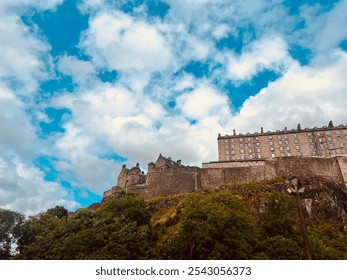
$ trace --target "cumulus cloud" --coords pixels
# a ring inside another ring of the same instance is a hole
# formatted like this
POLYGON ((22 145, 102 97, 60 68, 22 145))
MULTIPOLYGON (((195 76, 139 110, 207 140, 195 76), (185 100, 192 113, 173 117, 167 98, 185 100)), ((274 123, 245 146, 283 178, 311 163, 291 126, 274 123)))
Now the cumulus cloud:
POLYGON ((93 78, 96 72, 94 68, 94 67, 90 61, 82 60, 81 60, 76 57, 64 55, 64 56, 60 57, 59 61, 57 66, 59 71, 66 75, 70 76, 73 78, 74 82, 80 85, 83 85, 93 78))
POLYGON ((305 22, 305 28, 295 32, 295 36, 301 44, 308 46, 315 52, 320 53, 325 53, 337 47, 343 41, 347 39, 347 32, 345 27, 347 23, 346 15, 347 11, 347 0, 341 0, 327 13, 322 12, 323 7, 318 4, 311 6, 306 5, 302 7, 300 16, 305 22))
POLYGON ((0 58, 0 78, 5 79, 13 79, 20 82, 27 92, 33 91, 38 86, 38 81, 47 77, 47 65, 39 57, 44 56, 49 48, 47 44, 42 41, 31 34, 29 28, 22 23, 18 15, 11 13, 8 14, 0 9, 0 43, 1 47, 0 58))
POLYGON ((237 80, 247 80, 251 79, 254 75, 261 71, 266 69, 273 70, 277 72, 281 72, 288 67, 291 62, 291 58, 288 56, 288 52, 286 43, 279 37, 267 37, 255 41, 239 56, 232 54, 228 57, 228 72, 230 79, 237 80))
POLYGON ((105 13, 100 13, 91 20, 89 28, 85 33, 81 41, 81 45, 92 58, 95 64, 120 71, 158 71, 166 67, 171 59, 170 47, 166 45, 164 38, 156 28, 141 20, 136 20, 129 16, 120 12, 114 12, 105 13))
POLYGON ((24 103, 17 98, 13 91, 0 83, 0 128, 1 132, 0 143, 0 207, 21 211, 30 214, 45 210, 58 204, 74 209, 77 205, 69 195, 61 186, 56 183, 44 181, 45 174, 33 165, 32 161, 38 153, 36 152, 43 143, 36 137, 35 128, 31 123, 25 112, 26 107, 24 103))
POLYGON ((183 114, 189 118, 196 119, 200 120, 207 116, 214 115, 221 115, 228 116, 228 104, 227 97, 224 95, 218 94, 215 89, 205 85, 201 85, 192 91, 183 94, 177 98, 177 103, 183 114))
POLYGON ((232 121, 232 125, 242 131, 258 131, 262 125, 268 130, 273 130, 280 129, 286 126, 294 129, 299 122, 304 126, 320 126, 327 125, 328 120, 333 120, 337 123, 345 123, 347 118, 346 108, 347 104, 345 96, 347 88, 347 82, 345 78, 347 67, 347 56, 346 52, 336 51, 329 58, 329 63, 324 58, 325 64, 321 65, 318 59, 309 66, 301 66, 293 63, 283 76, 270 84, 254 97, 250 97, 243 105, 239 113, 232 121))

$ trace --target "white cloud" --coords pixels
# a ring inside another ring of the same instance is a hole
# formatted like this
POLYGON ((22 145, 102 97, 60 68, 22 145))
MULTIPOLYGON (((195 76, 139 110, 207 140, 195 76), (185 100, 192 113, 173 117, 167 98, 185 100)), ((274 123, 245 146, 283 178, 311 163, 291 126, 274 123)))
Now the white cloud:
POLYGON ((57 66, 60 72, 64 73, 66 75, 72 76, 74 82, 80 85, 84 85, 86 83, 91 79, 92 79, 95 74, 95 70, 94 67, 90 61, 80 60, 78 58, 70 56, 65 55, 61 57, 60 58, 57 66))
POLYGON ((45 181, 43 172, 36 168, 32 163, 33 159, 37 156, 37 152, 44 143, 36 137, 35 128, 31 123, 25 112, 27 106, 15 96, 14 92, 0 83, 0 128, 1 132, 0 143, 0 207, 21 211, 30 214, 45 210, 49 207, 53 207, 58 204, 68 207, 76 206, 76 204, 66 191, 62 187, 56 183, 45 181))
POLYGON ((217 93, 216 90, 208 86, 202 85, 190 92, 183 94, 177 98, 177 102, 183 113, 186 116, 193 119, 202 119, 207 116, 214 115, 228 115, 228 106, 227 97, 217 93))
POLYGON ((144 21, 136 20, 125 14, 118 12, 100 13, 91 20, 89 28, 85 33, 81 41, 81 45, 88 54, 92 56, 93 60, 97 65, 120 71, 158 71, 168 66, 171 58, 171 52, 169 47, 166 43, 164 38, 154 26, 150 25, 144 21))
POLYGON ((336 4, 333 10, 324 15, 323 19, 320 21, 322 22, 321 27, 316 37, 316 43, 315 47, 316 47, 320 50, 328 50, 337 47, 342 41, 347 39, 347 28, 346 30, 347 22, 347 16, 346 18, 347 10, 347 0, 342 0, 336 4))
POLYGON ((22 23, 20 19, 16 14, 6 13, 0 10, 0 43, 1 47, 0 58, 0 78, 5 79, 13 79, 21 83, 21 84, 26 89, 22 92, 31 92, 36 88, 40 79, 47 77, 46 68, 47 65, 39 58, 45 55, 49 48, 44 42, 31 34, 29 28, 22 23))
POLYGON ((281 72, 289 66, 292 61, 288 55, 286 43, 281 38, 277 37, 270 37, 268 38, 263 38, 260 40, 255 41, 238 57, 232 54, 228 57, 228 71, 229 77, 233 80, 247 80, 251 79, 254 75, 263 70, 268 69, 276 71, 281 72))
POLYGON ((73 197, 69 197, 67 192, 59 185, 53 182, 48 182, 43 179, 44 175, 43 172, 32 166, 21 163, 11 160, 6 160, 0 156, 0 180, 1 184, 0 193, 0 207, 23 212, 27 214, 35 214, 41 211, 44 211, 57 205, 62 205, 70 209, 76 209, 79 205, 73 201, 73 197))
POLYGON ((322 65, 318 59, 309 66, 300 66, 297 64, 292 64, 291 66, 281 78, 271 83, 257 95, 248 99, 243 105, 238 116, 232 119, 232 125, 243 132, 250 131, 258 131, 262 125, 267 130, 273 130, 280 129, 287 125, 290 128, 295 128, 298 123, 308 127, 327 125, 328 121, 332 120, 337 124, 346 122, 347 116, 346 110, 347 104, 346 94, 347 88, 347 81, 345 78, 347 70, 347 55, 345 52, 337 51, 329 57, 331 63, 322 65))

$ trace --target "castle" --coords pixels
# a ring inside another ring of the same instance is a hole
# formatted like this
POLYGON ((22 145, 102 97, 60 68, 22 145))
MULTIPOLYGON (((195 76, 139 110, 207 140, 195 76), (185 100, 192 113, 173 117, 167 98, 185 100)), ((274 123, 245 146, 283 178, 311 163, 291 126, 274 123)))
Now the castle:
POLYGON ((334 126, 331 120, 327 127, 302 129, 299 123, 297 129, 265 132, 261 129, 260 133, 237 134, 233 129, 233 135, 218 135, 218 161, 206 163, 202 163, 202 168, 183 165, 180 160, 175 161, 160 154, 156 162, 148 164, 147 174, 140 170, 139 164, 129 170, 125 164, 117 178, 117 185, 104 193, 103 199, 107 199, 114 193, 122 190, 134 192, 145 198, 187 193, 202 190, 214 190, 238 183, 257 180, 269 180, 277 177, 304 176, 319 176, 335 182, 347 185, 347 125, 334 126))

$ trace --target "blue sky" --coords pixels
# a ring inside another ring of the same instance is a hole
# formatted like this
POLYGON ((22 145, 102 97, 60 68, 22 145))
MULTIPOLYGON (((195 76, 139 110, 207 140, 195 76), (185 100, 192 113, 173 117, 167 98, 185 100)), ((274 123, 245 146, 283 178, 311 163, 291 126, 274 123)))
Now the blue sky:
POLYGON ((100 201, 103 192, 115 185, 118 173, 123 163, 132 166, 138 161, 143 169, 160 154, 182 160, 184 164, 196 165, 217 159, 217 135, 231 133, 233 128, 238 132, 255 132, 261 129, 272 130, 294 127, 299 123, 304 127, 324 126, 332 119, 335 124, 346 123, 347 117, 347 0, 333 1, 199 0, 49 0, 45 1, 23 0, 3 0, 0 4, 0 207, 31 213, 37 213, 60 204, 72 210, 100 201))

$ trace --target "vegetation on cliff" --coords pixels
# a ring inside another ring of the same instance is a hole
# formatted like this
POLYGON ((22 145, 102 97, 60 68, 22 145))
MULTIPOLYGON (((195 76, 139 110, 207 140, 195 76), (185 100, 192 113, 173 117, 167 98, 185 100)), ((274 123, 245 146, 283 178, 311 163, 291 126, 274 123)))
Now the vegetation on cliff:
MULTIPOLYGON (((96 210, 82 209, 68 217, 62 208, 57 207, 27 220, 22 229, 22 235, 18 242, 18 254, 13 258, 20 259, 304 259, 304 255, 297 211, 294 198, 285 192, 287 185, 283 180, 271 180, 230 186, 226 189, 212 192, 194 193, 183 196, 160 197, 145 201, 131 193, 120 193, 104 203, 96 210)), ((345 222, 343 213, 346 209, 347 200, 344 201, 345 190, 327 181, 304 181, 312 186, 307 192, 312 198, 326 196, 325 202, 322 200, 310 202, 310 207, 306 213, 306 221, 313 254, 316 259, 347 259, 347 236, 344 228, 345 222), (331 194, 339 193, 339 201, 334 204, 331 194)))

